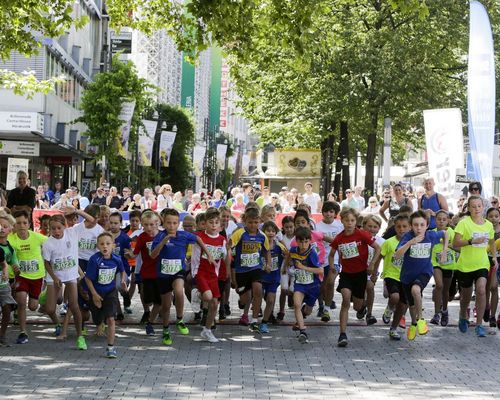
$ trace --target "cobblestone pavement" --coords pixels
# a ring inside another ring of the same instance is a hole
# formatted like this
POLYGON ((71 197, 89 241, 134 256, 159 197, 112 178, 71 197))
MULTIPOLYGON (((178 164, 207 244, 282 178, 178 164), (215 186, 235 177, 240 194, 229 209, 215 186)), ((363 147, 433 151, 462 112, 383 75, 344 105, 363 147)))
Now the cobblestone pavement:
MULTIPOLYGON (((174 332, 174 346, 166 347, 161 344, 160 325, 154 338, 146 336, 142 326, 133 323, 120 325, 117 331, 118 360, 104 358, 106 339, 94 337, 92 327, 87 341, 89 348, 86 352, 75 350, 74 331, 70 329, 70 338, 65 342, 55 342, 52 326, 45 323, 37 316, 31 316, 29 344, 0 348, 0 395, 2 399, 78 399, 210 399, 214 398, 241 399, 319 399, 323 398, 358 399, 443 398, 474 399, 499 398, 497 373, 500 369, 500 335, 477 338, 471 328, 465 335, 458 332, 455 319, 448 328, 430 326, 430 332, 410 343, 404 338, 399 342, 389 341, 388 328, 379 320, 385 304, 379 293, 375 313, 380 323, 369 327, 355 321, 354 313, 348 330, 349 346, 343 349, 335 347, 338 336, 338 310, 334 310, 334 322, 324 326, 314 316, 307 319, 315 325, 308 328, 311 343, 301 346, 289 326, 271 326, 270 334, 256 335, 236 324, 236 299, 232 297, 233 313, 227 324, 218 325, 215 335, 223 340, 215 345, 200 341, 201 327, 190 325, 191 335, 182 337, 174 332)), ((425 317, 432 317, 429 287, 426 291, 425 317)), ((454 301, 450 306, 451 317, 456 319, 458 303, 454 301)), ((17 326, 8 330, 9 339, 12 343, 17 335, 17 326)), ((135 304, 133 317, 141 316, 135 304)), ((292 321, 292 312, 287 310, 287 320, 292 321)), ((193 314, 186 312, 187 320, 193 314)))

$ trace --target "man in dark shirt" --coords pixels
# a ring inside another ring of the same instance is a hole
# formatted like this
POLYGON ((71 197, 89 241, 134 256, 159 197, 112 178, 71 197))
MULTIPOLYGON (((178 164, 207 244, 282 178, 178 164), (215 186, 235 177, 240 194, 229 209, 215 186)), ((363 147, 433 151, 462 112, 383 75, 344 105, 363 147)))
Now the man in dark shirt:
POLYGON ((92 200, 92 204, 102 205, 106 205, 106 198, 103 187, 99 187, 97 190, 97 195, 92 200))
POLYGON ((31 213, 35 207, 36 201, 36 191, 27 185, 28 175, 23 171, 19 171, 17 174, 17 178, 18 186, 10 191, 7 201, 7 207, 13 211, 23 210, 23 209, 31 213))

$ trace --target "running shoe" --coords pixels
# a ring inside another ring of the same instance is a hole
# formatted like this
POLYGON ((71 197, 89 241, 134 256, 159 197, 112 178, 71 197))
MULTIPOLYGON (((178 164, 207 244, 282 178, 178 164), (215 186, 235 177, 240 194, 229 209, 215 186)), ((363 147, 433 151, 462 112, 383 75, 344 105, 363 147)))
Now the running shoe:
POLYGON ((469 323, 467 319, 459 319, 458 327, 460 331, 460 332, 465 333, 467 332, 469 323))
POLYGON ((250 325, 249 324, 249 320, 248 315, 244 314, 240 317, 239 321, 239 325, 246 326, 250 325))
POLYGON ((162 343, 167 346, 168 346, 172 345, 173 341, 171 335, 171 334, 168 328, 164 329, 163 328, 162 343))
POLYGON ((477 325, 475 328, 475 332, 478 337, 485 337, 487 333, 486 334, 486 329, 481 325, 477 325))
POLYGON ((279 321, 283 321, 285 314, 286 313, 279 312, 277 315, 277 319, 278 323, 279 321))
POLYGON ((77 339, 76 344, 78 350, 87 350, 87 345, 84 337, 83 336, 79 336, 77 339))
POLYGON ((195 322, 199 322, 201 319, 201 311, 199 312, 195 312, 194 315, 194 320, 195 322))
POLYGON ((376 318, 372 315, 366 315, 366 322, 368 326, 369 324, 369 326, 377 323, 378 322, 376 318))
POLYGON ((86 327, 82 327, 81 335, 84 336, 84 337, 88 335, 88 331, 86 327))
POLYGON ((0 337, 0 347, 10 347, 10 346, 7 341, 5 337, 0 337))
POLYGON ((225 316, 223 308, 220 308, 219 313, 219 321, 222 321, 226 319, 226 316, 225 316))
POLYGON ((440 323, 440 314, 438 313, 437 312, 429 322, 434 325, 439 325, 440 323))
POLYGON ((398 333, 396 329, 390 329, 389 332, 389 338, 392 340, 399 341, 401 339, 401 335, 398 333))
POLYGON ((261 333, 261 332, 259 328, 259 324, 256 322, 252 322, 249 327, 250 331, 257 333, 261 333))
POLYGON ((356 312, 356 316, 358 320, 362 320, 366 315, 367 311, 367 307, 365 305, 361 310, 356 312))
POLYGON ((348 344, 348 339, 346 334, 345 333, 341 333, 339 336, 337 345, 339 346, 337 347, 346 347, 348 344))
POLYGON ((383 314, 382 319, 384 323, 385 324, 389 324, 393 313, 387 306, 383 314))
POLYGON ((150 322, 148 322, 145 327, 146 333, 148 336, 152 336, 156 334, 155 333, 153 326, 150 322))
POLYGON ((443 327, 448 325, 449 319, 448 311, 442 311, 441 315, 441 319, 440 323, 443 327))
POLYGON ((497 323, 494 317, 490 317, 489 324, 490 327, 493 328, 497 327, 497 323))
POLYGON ((183 320, 182 319, 176 322, 177 331, 178 330, 180 334, 184 335, 188 335, 189 334, 189 330, 183 320))
POLYGON ((112 359, 113 359, 117 358, 117 354, 116 350, 114 346, 110 346, 112 347, 107 347, 106 352, 106 357, 112 359))
POLYGON ((269 318, 269 322, 273 324, 277 324, 278 322, 277 318, 276 317, 275 315, 274 317, 274 313, 271 313, 270 317, 269 318))
POLYGON ((200 335, 203 339, 211 343, 215 343, 219 342, 219 338, 218 340, 213 334, 211 330, 204 328, 203 329, 200 335))
POLYGON ((399 322, 399 327, 403 329, 406 329, 406 323, 405 316, 402 316, 399 322))
POLYGON ((61 324, 57 324, 55 327, 54 334, 57 338, 58 337, 61 335, 62 331, 62 326, 61 324))
POLYGON ((229 304, 224 304, 224 311, 226 316, 230 316, 231 314, 231 310, 229 304))
POLYGON ((259 327, 260 332, 263 333, 269 333, 269 328, 267 323, 261 323, 259 327))
POLYGON ((28 342, 28 336, 25 332, 21 332, 18 337, 16 341, 17 344, 27 344, 28 342))
POLYGON ((59 316, 65 316, 67 314, 67 310, 68 308, 66 303, 63 303, 60 308, 59 314, 61 315, 59 316))
POLYGON ((331 318, 329 312, 325 310, 324 310, 321 316, 321 321, 324 322, 329 322, 331 318))
POLYGON ((322 305, 318 307, 317 316, 319 318, 321 318, 323 314, 324 310, 324 306, 322 305))
POLYGON ((428 333, 429 329, 426 321, 423 318, 417 321, 417 326, 418 334, 420 335, 424 335, 428 333))
POLYGON ((335 301, 332 300, 331 304, 330 309, 333 310, 337 308, 335 301))
POLYGON ((407 339, 411 341, 412 341, 415 339, 417 332, 417 325, 410 325, 407 331, 407 339))
POLYGON ((299 343, 303 344, 307 344, 308 342, 308 336, 306 332, 305 331, 301 331, 298 337, 298 339, 299 343))

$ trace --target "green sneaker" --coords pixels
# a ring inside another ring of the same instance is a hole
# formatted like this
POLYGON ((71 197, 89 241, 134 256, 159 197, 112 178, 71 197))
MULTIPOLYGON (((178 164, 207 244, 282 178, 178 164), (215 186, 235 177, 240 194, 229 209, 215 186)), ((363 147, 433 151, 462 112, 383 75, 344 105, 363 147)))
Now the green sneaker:
POLYGON ((180 334, 184 335, 188 335, 189 334, 189 330, 183 320, 179 320, 176 324, 176 326, 180 334))
POLYGON ((76 343, 78 350, 87 350, 87 345, 84 337, 83 336, 79 336, 77 339, 76 343))
POLYGON ((163 344, 168 346, 172 345, 173 342, 170 331, 168 329, 164 329, 163 332, 163 337, 162 342, 163 344))

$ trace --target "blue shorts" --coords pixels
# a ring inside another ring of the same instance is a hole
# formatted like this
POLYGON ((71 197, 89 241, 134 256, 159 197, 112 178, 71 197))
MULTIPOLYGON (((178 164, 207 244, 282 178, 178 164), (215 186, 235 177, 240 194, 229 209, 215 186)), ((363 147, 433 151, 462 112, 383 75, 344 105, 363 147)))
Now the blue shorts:
POLYGON ((262 282, 263 297, 265 298, 266 297, 268 293, 276 293, 277 291, 277 289, 280 285, 280 281, 276 282, 262 282))
POLYGON ((305 284, 307 285, 295 283, 294 288, 294 292, 299 292, 304 294, 304 303, 309 306, 313 307, 317 300, 319 296, 320 292, 320 285, 315 283, 309 284, 305 284))

